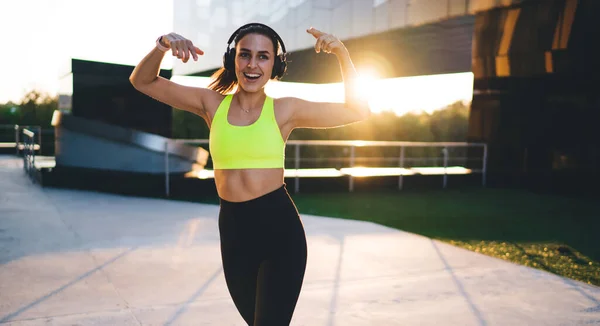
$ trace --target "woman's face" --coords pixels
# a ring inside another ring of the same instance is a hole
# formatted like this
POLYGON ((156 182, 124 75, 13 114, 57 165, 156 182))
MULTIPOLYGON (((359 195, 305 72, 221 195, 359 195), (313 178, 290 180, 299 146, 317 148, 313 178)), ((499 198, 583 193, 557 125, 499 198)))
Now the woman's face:
POLYGON ((236 47, 235 70, 239 85, 244 90, 250 92, 256 92, 265 86, 271 76, 274 64, 274 46, 270 38, 260 34, 250 33, 237 42, 236 47))

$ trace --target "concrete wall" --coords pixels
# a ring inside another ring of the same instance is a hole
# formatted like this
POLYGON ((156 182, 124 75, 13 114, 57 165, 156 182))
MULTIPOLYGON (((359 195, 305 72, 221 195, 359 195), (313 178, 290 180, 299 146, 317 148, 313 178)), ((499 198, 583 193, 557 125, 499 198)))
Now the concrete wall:
MULTIPOLYGON (((144 173, 164 173, 165 169, 165 157, 164 152, 156 152, 146 149, 134 146, 130 144, 118 142, 57 127, 55 130, 56 136, 56 163, 57 167, 74 167, 125 172, 144 173)), ((169 170, 173 173, 184 173, 192 170, 192 162, 175 156, 170 156, 169 163, 169 170)))
MULTIPOLYGON (((165 173, 165 143, 168 139, 161 136, 70 115, 55 111, 52 124, 55 131, 55 156, 57 168, 62 167, 73 167, 124 172, 147 173, 165 173)), ((204 167, 208 159, 209 153, 202 148, 171 142, 168 149, 169 153, 169 171, 173 173, 183 173, 191 171, 193 167, 200 168, 204 167)))

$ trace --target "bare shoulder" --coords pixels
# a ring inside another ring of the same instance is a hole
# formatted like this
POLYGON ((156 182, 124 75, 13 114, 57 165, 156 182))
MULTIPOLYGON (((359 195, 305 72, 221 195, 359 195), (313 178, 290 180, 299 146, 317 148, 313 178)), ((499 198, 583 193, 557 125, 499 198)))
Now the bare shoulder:
POLYGON ((294 110, 294 102, 296 99, 292 97, 283 97, 281 98, 275 98, 273 102, 274 102, 274 108, 277 122, 280 126, 286 124, 292 119, 294 110))
POLYGON ((203 103, 207 114, 212 118, 214 115, 219 106, 225 97, 227 95, 224 95, 216 91, 212 90, 209 89, 209 92, 207 92, 207 96, 203 97, 204 103, 203 103))

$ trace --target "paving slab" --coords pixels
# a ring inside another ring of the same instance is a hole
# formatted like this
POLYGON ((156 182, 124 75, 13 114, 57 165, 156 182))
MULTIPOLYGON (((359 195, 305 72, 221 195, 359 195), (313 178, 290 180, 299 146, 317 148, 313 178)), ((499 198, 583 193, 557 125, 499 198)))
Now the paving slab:
MULTIPOLYGON (((218 206, 64 189, 42 188, 30 181, 23 172, 20 160, 10 156, 0 156, 0 325, 245 325, 229 296, 221 267, 217 218, 218 206)), ((309 256, 305 280, 292 325, 583 325, 600 324, 600 288, 587 284, 470 251, 414 234, 371 223, 308 215, 302 215, 308 242, 309 256)))

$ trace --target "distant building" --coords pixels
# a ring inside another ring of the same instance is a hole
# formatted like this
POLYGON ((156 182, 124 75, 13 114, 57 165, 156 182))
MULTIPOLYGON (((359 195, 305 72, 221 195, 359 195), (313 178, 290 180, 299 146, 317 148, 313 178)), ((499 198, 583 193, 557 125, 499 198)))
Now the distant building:
POLYGON ((248 0, 226 1, 194 0, 174 0, 174 30, 190 39, 206 52, 199 61, 186 63, 176 62, 173 68, 173 75, 209 75, 221 66, 228 38, 241 25, 252 22, 261 22, 275 29, 282 38, 293 59, 286 81, 319 82, 339 81, 340 77, 336 66, 330 68, 331 60, 321 60, 316 62, 312 61, 314 41, 305 30, 311 26, 326 32, 332 33, 344 41, 352 52, 356 65, 367 64, 377 66, 379 76, 396 77, 455 72, 470 72, 471 37, 473 25, 472 15, 476 12, 495 6, 518 1, 478 0, 295 0, 248 0), (448 61, 437 64, 442 58, 430 58, 426 53, 443 51, 460 60, 452 66, 448 61), (308 71, 301 67, 318 64, 308 71), (422 54, 426 56, 427 63, 422 62, 422 54), (440 27, 446 30, 442 35, 440 27))

